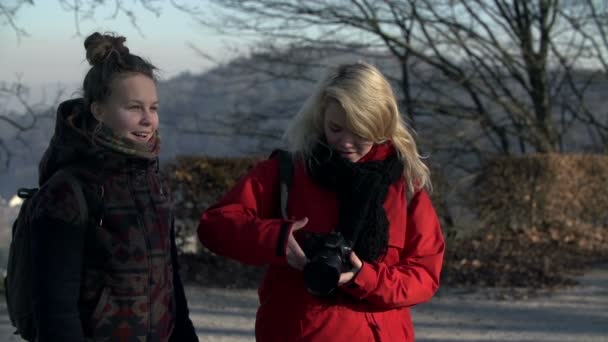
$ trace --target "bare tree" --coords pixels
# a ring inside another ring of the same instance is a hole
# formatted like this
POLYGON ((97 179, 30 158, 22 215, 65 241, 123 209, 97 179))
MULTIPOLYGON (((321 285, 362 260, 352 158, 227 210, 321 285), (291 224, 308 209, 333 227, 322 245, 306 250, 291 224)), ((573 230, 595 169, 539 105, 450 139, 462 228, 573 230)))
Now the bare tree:
POLYGON ((128 5, 124 0, 105 1, 93 0, 58 0, 64 10, 72 13, 74 17, 74 22, 77 34, 80 35, 80 21, 94 18, 98 11, 103 8, 107 9, 108 7, 112 8, 113 12, 110 17, 114 19, 121 15, 126 16, 134 27, 138 30, 141 35, 145 35, 138 25, 136 11, 135 7, 139 4, 146 10, 158 17, 162 12, 161 4, 164 0, 138 0, 130 1, 128 5))
MULTIPOLYGON (((419 117, 442 118, 448 127, 453 127, 454 119, 461 124, 460 133, 472 130, 483 133, 458 142, 462 150, 504 154, 559 151, 565 149, 563 137, 571 132, 574 123, 586 125, 601 146, 606 145, 606 123, 586 105, 585 95, 592 81, 579 79, 574 75, 581 62, 591 60, 606 71, 606 19, 608 10, 605 2, 594 0, 575 1, 561 0, 324 0, 210 0, 212 7, 202 9, 186 2, 170 1, 171 5, 225 33, 262 37, 262 43, 252 51, 258 56, 267 55, 266 69, 250 65, 254 72, 264 71, 278 79, 287 78, 313 81, 308 71, 325 63, 323 52, 311 59, 312 51, 327 51, 359 54, 366 57, 391 56, 399 71, 390 73, 392 80, 400 89, 402 107, 411 125, 416 126, 419 117), (295 48, 297 52, 307 49, 306 60, 288 52, 295 48), (292 66, 281 70, 288 73, 276 73, 277 64, 292 66), (574 94, 575 102, 559 100, 567 98, 564 94, 574 94)), ((114 7, 113 16, 126 15, 137 28, 134 6, 139 5, 156 15, 161 15, 163 0, 140 0, 127 4, 122 0, 103 2, 92 0, 58 0, 64 9, 73 13, 77 32, 81 20, 93 17, 100 8, 114 7)), ((25 34, 14 19, 18 10, 32 1, 23 0, 10 7, 0 6, 3 15, 18 34, 25 34)), ((432 148, 453 147, 454 142, 447 138, 444 144, 432 148)))
POLYGON ((0 82, 0 109, 0 129, 2 133, 0 137, 0 162, 3 167, 8 167, 12 158, 15 156, 15 149, 19 146, 26 148, 30 147, 27 134, 34 130, 42 120, 50 120, 54 119, 54 109, 59 102, 64 93, 64 89, 58 89, 51 98, 44 97, 35 103, 30 100, 29 93, 29 89, 18 80, 16 82, 10 83, 0 82))
MULTIPOLYGON (((159 17, 162 12, 162 4, 165 0, 136 0, 132 1, 116 0, 111 1, 89 0, 57 0, 57 5, 67 12, 72 13, 74 21, 75 29, 77 35, 81 35, 80 26, 82 21, 92 19, 103 9, 112 11, 110 18, 115 19, 122 15, 128 18, 132 25, 143 35, 143 32, 138 25, 136 12, 138 5, 147 11, 159 17)), ((0 3, 0 19, 4 19, 0 24, 1 26, 7 25, 14 31, 19 41, 23 36, 28 36, 27 29, 21 26, 18 19, 18 12, 25 6, 36 6, 34 0, 14 0, 6 4, 0 3)))
MULTIPOLYGON (((586 124, 588 133, 597 152, 608 153, 608 116, 605 109, 592 108, 591 104, 598 99, 593 98, 588 89, 597 84, 603 84, 607 81, 608 71, 608 39, 606 35, 608 31, 608 5, 605 1, 586 0, 578 2, 572 2, 568 4, 568 10, 561 13, 568 25, 566 29, 572 32, 570 39, 555 42, 551 47, 560 65, 568 71, 575 69, 579 65, 590 65, 598 71, 591 70, 586 72, 586 77, 574 78, 572 72, 565 72, 563 82, 567 83, 572 92, 565 99, 564 107, 575 118, 586 124)), ((596 96, 604 96, 596 92, 596 96)))
POLYGON ((21 37, 28 35, 25 29, 20 26, 16 20, 16 16, 19 11, 23 6, 27 5, 34 6, 33 0, 20 0, 13 3, 0 3, 0 22, 0 26, 9 26, 15 33, 18 41, 20 41, 21 37))
MULTIPOLYGON (((252 48, 252 55, 264 58, 265 63, 249 65, 249 70, 256 73, 263 72, 276 79, 314 80, 318 78, 312 71, 336 61, 335 55, 356 55, 379 61, 385 73, 399 89, 401 104, 408 122, 431 138, 420 141, 423 149, 441 155, 442 168, 467 179, 488 156, 573 150, 568 142, 581 126, 591 132, 593 146, 605 146, 606 121, 588 105, 587 95, 598 86, 590 73, 580 73, 581 64, 591 59, 606 69, 601 57, 605 54, 606 41, 604 31, 608 10, 597 1, 521 0, 282 0, 210 0, 215 6, 204 11, 184 7, 185 12, 198 17, 203 25, 214 27, 221 33, 259 37, 258 44, 252 48), (586 12, 586 25, 577 25, 581 11, 586 12), (595 48, 594 57, 587 52, 595 48)), ((447 211, 446 223, 453 220, 447 211)))
MULTIPOLYGON (((218 14, 217 21, 204 17, 200 21, 227 33, 260 35, 265 43, 263 50, 280 51, 293 46, 356 50, 372 53, 388 52, 397 62, 400 72, 391 74, 402 91, 402 105, 413 124, 421 117, 445 118, 446 125, 453 128, 454 120, 461 125, 462 132, 469 131, 482 132, 457 143, 462 150, 496 154, 515 154, 533 151, 548 152, 563 150, 562 137, 570 133, 573 121, 594 126, 599 119, 597 115, 590 112, 557 111, 559 97, 566 92, 585 91, 581 83, 563 81, 576 70, 577 65, 556 62, 580 49, 581 45, 561 45, 573 34, 580 38, 586 34, 602 43, 602 35, 584 30, 568 30, 572 14, 582 6, 596 10, 595 18, 604 18, 607 12, 605 7, 593 6, 592 0, 581 3, 552 0, 494 0, 490 1, 476 0, 343 0, 280 1, 270 0, 213 0, 218 14), (414 63, 420 63, 420 68, 413 68, 414 63)), ((454 148, 453 139, 443 146, 454 148)), ((600 28, 605 23, 596 21, 600 28)))
MULTIPOLYGON (((210 0, 211 6, 203 9, 178 1, 170 1, 173 6, 224 33, 261 37, 261 43, 251 51, 259 58, 265 55, 267 63, 247 66, 254 72, 265 72, 276 79, 289 78, 313 82, 309 68, 319 68, 327 62, 327 52, 361 55, 370 58, 390 60, 397 69, 386 73, 400 89, 401 103, 409 123, 417 128, 431 120, 443 139, 425 142, 433 150, 471 154, 480 159, 489 154, 511 154, 568 150, 565 142, 576 125, 584 125, 599 146, 606 146, 607 124, 601 115, 588 106, 586 97, 596 75, 582 80, 577 70, 582 62, 591 61, 606 70, 605 52, 607 45, 605 34, 607 10, 605 2, 594 0, 577 1, 565 0, 331 0, 210 0), (278 72, 277 65, 290 66, 278 72)), ((79 20, 95 15, 97 9, 112 4, 115 8, 114 15, 125 14, 136 24, 133 10, 120 0, 108 3, 90 0, 59 0, 65 9, 74 12, 77 29, 79 20)), ((161 13, 161 0, 134 1, 157 15, 161 13)))

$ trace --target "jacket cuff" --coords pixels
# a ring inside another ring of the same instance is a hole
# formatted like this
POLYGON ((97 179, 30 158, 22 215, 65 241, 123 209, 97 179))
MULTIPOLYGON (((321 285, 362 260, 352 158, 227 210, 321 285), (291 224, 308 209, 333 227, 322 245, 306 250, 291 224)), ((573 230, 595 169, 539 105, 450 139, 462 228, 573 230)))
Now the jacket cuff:
POLYGON ((341 286, 341 290, 345 292, 358 299, 362 299, 366 297, 376 288, 377 284, 377 273, 375 269, 368 263, 364 262, 362 267, 359 271, 351 281, 341 286))

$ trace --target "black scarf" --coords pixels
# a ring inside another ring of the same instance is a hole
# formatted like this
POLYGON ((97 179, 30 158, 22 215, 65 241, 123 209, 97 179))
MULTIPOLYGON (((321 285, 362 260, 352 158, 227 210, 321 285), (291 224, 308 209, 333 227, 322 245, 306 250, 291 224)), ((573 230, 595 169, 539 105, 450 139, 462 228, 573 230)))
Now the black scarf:
POLYGON ((383 206, 387 196, 389 187, 403 175, 403 163, 395 154, 382 161, 373 161, 353 163, 346 159, 323 143, 319 143, 313 150, 306 163, 309 174, 314 181, 324 187, 337 193, 338 200, 340 205, 339 221, 337 229, 351 245, 358 256, 363 260, 369 262, 376 262, 388 251, 389 225, 383 206))

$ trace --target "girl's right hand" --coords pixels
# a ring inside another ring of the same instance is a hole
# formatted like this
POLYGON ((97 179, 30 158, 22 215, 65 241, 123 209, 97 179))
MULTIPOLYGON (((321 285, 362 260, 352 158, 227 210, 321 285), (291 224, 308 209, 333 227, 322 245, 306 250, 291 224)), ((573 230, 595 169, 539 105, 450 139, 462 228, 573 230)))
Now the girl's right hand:
POLYGON ((306 226, 309 218, 305 217, 293 223, 287 240, 286 253, 287 263, 295 269, 302 270, 308 261, 308 260, 304 252, 296 240, 293 233, 299 230, 306 226))

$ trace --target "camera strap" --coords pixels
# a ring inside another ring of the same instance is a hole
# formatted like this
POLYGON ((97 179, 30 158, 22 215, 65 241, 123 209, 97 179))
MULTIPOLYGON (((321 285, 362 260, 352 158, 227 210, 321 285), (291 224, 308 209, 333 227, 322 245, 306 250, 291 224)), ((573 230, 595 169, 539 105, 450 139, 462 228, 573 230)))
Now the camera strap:
POLYGON ((282 150, 278 150, 279 164, 280 193, 280 204, 281 214, 283 219, 287 220, 289 219, 288 212, 289 195, 289 191, 292 185, 293 179, 293 175, 294 169, 292 155, 288 151, 282 150))

